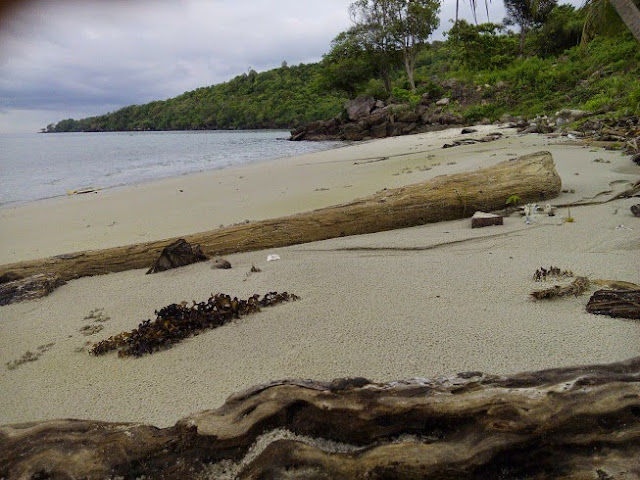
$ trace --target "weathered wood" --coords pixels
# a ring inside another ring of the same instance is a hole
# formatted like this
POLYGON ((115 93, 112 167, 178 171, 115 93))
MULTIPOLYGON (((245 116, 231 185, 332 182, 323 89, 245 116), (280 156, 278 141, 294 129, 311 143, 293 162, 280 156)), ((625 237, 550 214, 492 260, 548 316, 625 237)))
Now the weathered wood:
POLYGON ((170 428, 160 429, 138 424, 63 420, 0 427, 0 478, 149 478, 168 479, 201 478, 409 478, 632 478, 640 471, 640 357, 619 363, 565 368, 503 376, 470 372, 444 378, 422 379, 379 384, 361 378, 336 380, 332 382, 284 381, 258 386, 229 398, 221 408, 189 416, 170 428))
POLYGON ((0 284, 0 306, 41 298, 46 296, 58 287, 67 283, 55 273, 43 273, 0 284))
POLYGON ((620 290, 600 290, 595 292, 587 304, 586 310, 590 313, 604 315, 617 318, 640 319, 640 290, 618 289, 620 290))
POLYGON ((472 217, 471 228, 481 228, 489 226, 496 226, 503 225, 504 221, 502 216, 494 214, 482 212, 476 212, 472 217))
POLYGON ((155 273, 199 262, 208 260, 208 258, 201 250, 200 245, 192 245, 183 239, 179 239, 163 249, 159 257, 151 268, 147 272, 147 274, 155 273))
MULTIPOLYGON (((374 195, 347 203, 290 216, 254 222, 191 235, 183 237, 190 243, 199 244, 206 255, 211 256, 281 247, 343 236, 370 233, 468 217, 476 211, 490 211, 503 208, 507 197, 517 194, 523 202, 541 201, 557 196, 561 189, 561 180, 555 168, 551 153, 539 152, 472 172, 437 177, 425 182, 379 192, 374 195)), ((0 274, 10 271, 23 275, 29 275, 46 271, 56 272, 64 279, 68 279, 150 267, 161 250, 176 238, 93 251, 88 251, 31 261, 17 263, 0 267, 0 274)))

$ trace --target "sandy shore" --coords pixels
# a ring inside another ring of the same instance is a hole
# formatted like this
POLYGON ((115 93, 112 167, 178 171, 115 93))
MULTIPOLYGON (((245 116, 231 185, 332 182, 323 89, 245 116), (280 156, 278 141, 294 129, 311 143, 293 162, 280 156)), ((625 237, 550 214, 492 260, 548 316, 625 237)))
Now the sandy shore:
MULTIPOLYGON (((571 209, 574 223, 563 223, 562 216, 537 218, 532 226, 516 216, 505 219, 505 226, 471 230, 469 219, 368 235, 349 237, 268 251, 231 255, 232 270, 212 270, 207 262, 151 276, 139 270, 73 281, 42 300, 0 308, 0 424, 56 418, 80 418, 144 422, 166 427, 187 414, 219 406, 229 394, 257 383, 289 377, 327 379, 343 376, 364 376, 377 381, 442 375, 468 370, 504 373, 584 363, 619 361, 640 354, 640 323, 585 314, 586 297, 534 304, 527 295, 539 286, 531 278, 537 267, 554 265, 595 278, 640 282, 640 224, 629 211, 634 199, 571 209), (167 303, 204 299, 212 293, 222 292, 243 297, 275 290, 297 293, 303 300, 270 309, 186 341, 172 349, 139 359, 87 356, 86 344, 132 328, 167 303), (9 369, 6 364, 45 345, 38 360, 9 369), (79 331, 87 324, 105 327, 89 337, 79 331), (108 321, 101 323, 86 317, 97 308, 108 321), (268 253, 279 253, 281 261, 266 263, 268 253), (248 274, 253 263, 263 272, 248 274)), ((551 150, 566 191, 553 204, 607 196, 601 192, 622 190, 640 174, 640 169, 620 153, 594 149, 543 136, 520 136, 507 129, 501 141, 442 150, 442 144, 460 136, 458 130, 393 138, 235 169, 183 177, 90 195, 56 199, 0 210, 0 263, 174 236, 238 222, 279 216, 326 206, 439 175, 474 169, 538 150, 551 150)), ((495 131, 496 127, 480 127, 481 133, 495 131)))

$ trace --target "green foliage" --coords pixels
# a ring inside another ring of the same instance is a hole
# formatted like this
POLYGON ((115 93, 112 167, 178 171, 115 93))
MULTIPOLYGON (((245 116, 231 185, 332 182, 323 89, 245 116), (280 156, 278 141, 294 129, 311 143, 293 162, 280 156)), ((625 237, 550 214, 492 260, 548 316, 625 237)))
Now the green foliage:
POLYGON ((515 194, 508 197, 505 203, 505 205, 518 205, 521 199, 522 198, 515 194))
POLYGON ((470 123, 476 123, 486 118, 492 121, 496 120, 505 111, 500 106, 493 103, 487 103, 485 104, 478 104, 468 107, 463 113, 463 117, 470 123))
POLYGON ((504 27, 498 24, 486 23, 478 25, 472 25, 461 19, 448 33, 449 45, 453 57, 464 66, 472 70, 479 70, 501 68, 510 63, 517 56, 517 40, 513 35, 504 33, 504 27))
POLYGON ((562 108, 580 108, 596 112, 640 115, 640 48, 631 33, 621 28, 612 36, 600 35, 583 47, 577 46, 584 13, 566 4, 553 9, 542 24, 534 27, 527 33, 523 57, 518 56, 519 37, 496 24, 473 25, 461 20, 451 28, 446 41, 437 41, 417 52, 415 68, 416 93, 412 93, 412 85, 401 64, 401 53, 393 48, 394 57, 386 57, 366 41, 362 31, 355 27, 337 36, 324 60, 317 64, 287 66, 260 73, 252 70, 225 83, 197 89, 168 100, 129 106, 112 113, 80 120, 66 119, 46 127, 47 132, 74 131, 154 130, 262 128, 288 128, 317 120, 327 120, 339 114, 347 98, 362 95, 404 103, 406 108, 416 106, 424 94, 431 102, 447 95, 455 98, 450 108, 470 122, 498 119, 504 113, 529 117, 553 113, 562 108))
POLYGON ((361 38, 357 29, 350 29, 341 33, 333 39, 330 52, 323 57, 321 76, 322 85, 327 89, 344 93, 350 98, 355 98, 362 93, 363 88, 376 73, 376 64, 375 53, 367 49, 361 42, 361 38))
POLYGON ((229 82, 197 89, 165 101, 157 101, 142 105, 128 106, 110 114, 78 120, 64 120, 47 130, 56 132, 71 131, 111 131, 158 130, 288 128, 320 119, 327 119, 339 114, 346 98, 325 88, 323 84, 321 63, 295 66, 287 66, 260 73, 253 71, 236 77, 229 82))
POLYGON ((566 50, 580 44, 584 23, 584 12, 576 9, 570 5, 560 5, 552 10, 543 24, 533 29, 528 36, 525 45, 525 52, 527 56, 536 55, 543 57, 547 57, 560 54, 566 50))

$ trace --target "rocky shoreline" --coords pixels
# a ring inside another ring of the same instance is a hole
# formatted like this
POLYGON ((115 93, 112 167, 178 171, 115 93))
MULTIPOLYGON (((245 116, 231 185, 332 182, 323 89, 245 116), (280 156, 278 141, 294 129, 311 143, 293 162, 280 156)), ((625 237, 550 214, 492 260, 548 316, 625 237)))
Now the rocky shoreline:
MULTIPOLYGON (((452 90, 453 94, 449 97, 435 98, 428 94, 424 94, 419 104, 413 108, 408 104, 388 104, 381 100, 377 100, 370 96, 359 97, 348 102, 341 113, 328 121, 317 121, 297 128, 291 131, 290 141, 325 141, 330 140, 357 141, 368 140, 441 130, 455 126, 461 127, 471 125, 462 115, 453 112, 450 106, 455 102, 464 105, 472 104, 475 100, 473 91, 469 92, 462 88, 452 90)), ((621 117, 599 118, 604 112, 592 112, 576 109, 563 109, 550 116, 539 116, 533 119, 526 119, 520 116, 503 115, 495 124, 518 128, 519 133, 557 134, 573 139, 587 139, 611 144, 602 146, 621 149, 630 154, 640 154, 640 117, 631 115, 621 117), (575 122, 584 120, 578 127, 575 122)), ((480 124, 490 124, 489 119, 484 119, 480 124)))

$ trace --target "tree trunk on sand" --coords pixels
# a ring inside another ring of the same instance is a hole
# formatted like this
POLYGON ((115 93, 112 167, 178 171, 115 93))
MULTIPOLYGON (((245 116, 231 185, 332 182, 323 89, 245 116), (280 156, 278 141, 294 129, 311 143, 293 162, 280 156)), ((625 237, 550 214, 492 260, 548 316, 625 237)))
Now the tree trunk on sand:
POLYGON ((471 372, 435 379, 419 379, 379 385, 362 378, 340 379, 331 382, 283 381, 255 387, 230 397, 222 407, 186 417, 172 427, 161 429, 134 423, 110 423, 80 420, 61 420, 0 427, 0 478, 150 478, 167 479, 200 478, 247 478, 363 478, 366 472, 373 478, 629 478, 630 472, 640 472, 640 357, 620 363, 564 368, 502 376, 471 372))
MULTIPOLYGON (((425 182, 385 191, 344 204, 320 209, 291 216, 261 221, 185 236, 188 243, 200 245, 204 254, 211 257, 233 253, 275 248, 339 237, 384 231, 436 222, 471 217, 477 210, 490 211, 504 208, 506 199, 517 194, 523 202, 546 200, 557 196, 561 189, 561 180, 555 169, 551 153, 539 152, 477 171, 437 177, 425 182)), ((88 251, 1 266, 0 275, 11 272, 24 276, 45 272, 56 272, 63 280, 141 268, 150 268, 163 249, 177 238, 93 251, 88 251)))
POLYGON ((640 9, 634 4, 633 0, 609 0, 622 20, 632 33, 636 39, 640 42, 640 9))

